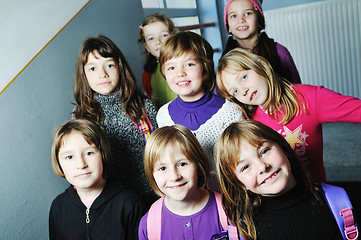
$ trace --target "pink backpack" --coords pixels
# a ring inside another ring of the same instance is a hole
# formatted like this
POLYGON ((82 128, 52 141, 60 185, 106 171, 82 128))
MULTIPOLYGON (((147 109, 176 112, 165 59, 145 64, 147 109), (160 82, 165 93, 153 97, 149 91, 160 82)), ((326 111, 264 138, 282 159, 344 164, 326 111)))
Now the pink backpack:
MULTIPOLYGON (((164 201, 164 197, 158 199, 151 207, 148 213, 147 222, 147 231, 148 239, 151 240, 160 240, 161 232, 161 218, 162 206, 164 201)), ((228 236, 230 240, 239 240, 238 234, 237 232, 237 228, 228 224, 228 221, 222 205, 222 198, 220 193, 214 192, 215 197, 216 201, 219 219, 221 224, 224 231, 228 231, 228 236)))
POLYGON ((354 219, 352 209, 352 205, 348 196, 345 190, 341 187, 339 187, 322 183, 322 186, 325 194, 325 198, 335 218, 339 228, 343 236, 343 239, 352 240, 357 240, 359 234, 357 225, 354 219))

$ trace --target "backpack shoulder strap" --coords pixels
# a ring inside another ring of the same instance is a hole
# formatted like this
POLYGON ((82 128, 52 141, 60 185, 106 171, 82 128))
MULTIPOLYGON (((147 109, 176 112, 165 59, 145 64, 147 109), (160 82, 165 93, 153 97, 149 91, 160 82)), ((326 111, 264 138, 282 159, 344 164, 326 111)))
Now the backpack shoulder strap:
POLYGON ((223 208, 222 203, 222 198, 221 194, 217 193, 218 192, 213 192, 214 194, 217 206, 217 209, 220 222, 224 231, 226 231, 228 227, 227 217, 223 208))
MULTIPOLYGON (((239 238, 238 237, 237 228, 234 226, 228 224, 228 220, 222 205, 222 197, 220 193, 214 192, 215 197, 216 201, 219 219, 221 224, 224 231, 227 231, 228 229, 228 236, 230 240, 238 240, 239 238)), ((244 240, 242 239, 240 239, 240 240, 244 240)))
POLYGON ((147 235, 149 240, 160 240, 161 232, 161 221, 162 209, 164 198, 165 197, 162 197, 155 202, 153 203, 148 212, 147 221, 147 235))
POLYGON ((335 218, 344 239, 352 240, 356 240, 358 237, 358 229, 353 216, 352 209, 352 205, 348 196, 345 190, 341 187, 339 187, 322 183, 322 186, 325 194, 325 198, 335 218))

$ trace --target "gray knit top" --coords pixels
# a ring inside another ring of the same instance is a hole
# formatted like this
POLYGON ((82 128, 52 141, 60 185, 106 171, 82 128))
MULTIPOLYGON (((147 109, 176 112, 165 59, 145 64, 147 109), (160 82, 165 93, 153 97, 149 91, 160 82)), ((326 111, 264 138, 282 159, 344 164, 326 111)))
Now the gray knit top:
MULTIPOLYGON (((138 194, 141 198, 146 209, 155 201, 158 197, 153 191, 145 175, 143 158, 145 145, 144 135, 138 130, 133 121, 128 118, 122 109, 122 105, 120 103, 120 94, 119 93, 108 95, 102 95, 95 92, 94 99, 99 102, 103 111, 104 121, 104 130, 111 146, 112 151, 111 178, 120 182, 120 184, 125 185, 138 194)), ((153 126, 153 132, 157 127, 156 118, 157 110, 151 100, 145 98, 145 108, 149 118, 153 126)))

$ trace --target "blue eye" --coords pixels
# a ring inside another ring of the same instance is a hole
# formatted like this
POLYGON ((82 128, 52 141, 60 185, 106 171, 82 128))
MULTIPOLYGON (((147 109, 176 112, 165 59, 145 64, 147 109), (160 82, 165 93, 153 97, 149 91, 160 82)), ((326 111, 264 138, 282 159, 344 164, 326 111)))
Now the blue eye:
POLYGON ((234 90, 232 94, 234 96, 236 96, 238 92, 238 90, 234 90))
POLYGON ((91 67, 90 69, 89 67, 89 71, 95 71, 95 67, 91 67))
POLYGON ((69 155, 64 158, 67 159, 71 160, 73 156, 71 155, 69 155))
POLYGON ((247 75, 243 75, 245 76, 242 76, 241 80, 244 81, 247 79, 247 75))

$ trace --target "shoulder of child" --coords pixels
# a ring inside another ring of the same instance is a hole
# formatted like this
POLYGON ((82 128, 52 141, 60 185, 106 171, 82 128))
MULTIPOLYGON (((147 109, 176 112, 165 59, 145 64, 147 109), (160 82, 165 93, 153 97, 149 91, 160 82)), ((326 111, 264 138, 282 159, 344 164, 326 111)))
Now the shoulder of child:
POLYGON ((238 119, 236 120, 242 120, 244 118, 242 112, 238 106, 238 105, 226 99, 225 103, 222 108, 224 108, 228 114, 229 115, 234 116, 238 119))
POLYGON ((159 127, 165 126, 164 125, 160 124, 166 120, 164 119, 166 119, 170 118, 169 114, 168 107, 171 102, 167 103, 160 108, 157 113, 156 119, 159 127))

